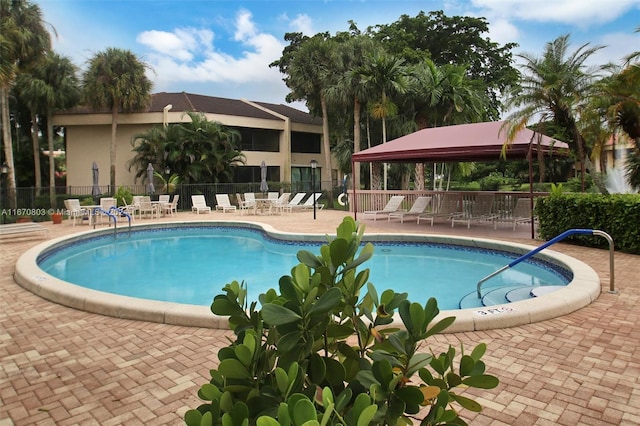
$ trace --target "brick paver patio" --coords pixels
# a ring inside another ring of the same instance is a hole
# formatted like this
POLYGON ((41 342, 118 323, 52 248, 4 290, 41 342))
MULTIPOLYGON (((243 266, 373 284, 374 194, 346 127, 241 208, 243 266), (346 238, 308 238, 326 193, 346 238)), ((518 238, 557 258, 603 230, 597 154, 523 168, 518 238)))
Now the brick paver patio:
MULTIPOLYGON (((198 405, 197 388, 208 380, 208 370, 215 366, 217 349, 227 345, 228 331, 174 326, 118 319, 79 311, 51 303, 19 287, 11 277, 19 254, 43 240, 33 239, 13 242, 2 241, 0 249, 0 425, 136 425, 153 424, 180 425, 185 411, 198 405)), ((638 425, 640 420, 640 256, 615 253, 615 270, 618 294, 608 294, 609 276, 608 252, 559 243, 552 248, 586 262, 600 275, 603 292, 594 303, 569 315, 546 321, 507 329, 440 335, 430 341, 433 351, 445 350, 448 345, 487 343, 487 370, 500 378, 500 386, 493 390, 472 392, 485 409, 479 414, 464 412, 464 418, 474 425, 638 425)), ((321 210, 315 222, 310 212, 270 217, 241 217, 237 214, 196 215, 180 212, 176 220, 241 219, 266 222, 283 231, 333 233, 344 213, 321 210)), ((365 220, 367 233, 382 232, 447 233, 488 237, 535 245, 541 242, 529 239, 526 225, 516 232, 475 225, 470 230, 444 225, 402 224, 365 220)), ((87 226, 72 226, 66 222, 61 225, 46 224, 54 237, 86 230, 87 226)))

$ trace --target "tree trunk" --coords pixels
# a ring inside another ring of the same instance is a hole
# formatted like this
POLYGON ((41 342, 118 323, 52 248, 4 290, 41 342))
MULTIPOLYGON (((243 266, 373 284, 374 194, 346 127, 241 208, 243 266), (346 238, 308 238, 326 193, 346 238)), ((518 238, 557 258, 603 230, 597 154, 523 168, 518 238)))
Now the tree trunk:
POLYGON ((414 186, 415 190, 419 191, 423 191, 425 188, 425 164, 423 163, 416 163, 414 171, 414 186))
POLYGON ((49 189, 50 205, 53 209, 57 208, 56 196, 55 183, 55 158, 53 154, 54 150, 53 119, 51 110, 48 110, 47 115, 47 137, 49 154, 49 189))
POLYGON ((5 161, 8 168, 8 172, 6 176, 2 176, 2 178, 7 180, 6 186, 7 190, 7 196, 9 200, 9 206, 12 210, 17 208, 16 184, 14 164, 13 149, 11 135, 11 126, 9 110, 8 87, 2 87, 0 90, 0 102, 3 142, 4 145, 5 161))
POLYGON ((32 123, 31 128, 31 134, 33 151, 34 161, 34 168, 35 186, 36 194, 40 195, 42 186, 41 165, 40 161, 40 157, 39 136, 38 138, 39 129, 37 119, 37 115, 32 111, 31 118, 32 123))
POLYGON ((326 97, 323 93, 321 96, 321 105, 323 118, 323 122, 322 126, 323 130, 323 147, 325 163, 325 166, 322 171, 323 176, 323 180, 329 184, 327 191, 327 207, 333 207, 333 196, 332 173, 332 167, 329 134, 329 128, 328 111, 326 97))
POLYGON ((119 103, 120 102, 114 101, 114 105, 112 109, 112 120, 111 133, 110 156, 110 184, 109 193, 114 194, 116 190, 116 137, 118 121, 119 103))
MULTIPOLYGON (((353 131, 354 137, 354 145, 353 152, 356 153, 360 151, 361 131, 360 124, 361 104, 357 96, 354 99, 354 127, 353 131)), ((352 177, 353 187, 359 190, 360 188, 360 163, 353 163, 352 177)))

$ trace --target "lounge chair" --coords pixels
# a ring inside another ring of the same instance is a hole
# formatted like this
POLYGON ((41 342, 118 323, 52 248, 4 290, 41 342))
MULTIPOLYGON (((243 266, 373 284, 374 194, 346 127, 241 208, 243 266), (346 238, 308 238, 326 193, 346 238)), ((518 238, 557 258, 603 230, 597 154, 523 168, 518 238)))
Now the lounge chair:
POLYGON ((403 223, 405 217, 416 217, 424 213, 431 201, 432 197, 428 196, 418 196, 409 211, 400 211, 390 212, 388 215, 388 221, 399 218, 401 223, 403 223))
POLYGON ((433 206, 433 210, 429 212, 424 213, 417 216, 417 223, 419 224, 421 220, 426 221, 430 221, 432 227, 436 218, 443 218, 447 220, 451 220, 451 218, 460 216, 462 213, 460 205, 460 197, 457 195, 446 193, 436 195, 436 202, 432 199, 431 205, 433 206))
POLYGON ((466 223, 468 228, 470 228, 471 222, 490 222, 495 220, 499 215, 493 213, 494 195, 492 194, 477 194, 470 207, 470 211, 465 212, 461 215, 453 216, 450 218, 452 227, 454 227, 456 223, 466 223))
POLYGON ((76 221, 80 221, 82 224, 82 220, 89 215, 89 211, 81 206, 79 199, 65 199, 64 203, 67 213, 69 219, 75 227, 76 221))
POLYGON ((315 198, 316 205, 316 209, 322 209, 324 206, 324 204, 320 204, 316 201, 322 196, 322 192, 318 192, 320 193, 314 193, 307 198, 305 202, 296 206, 293 206, 293 209, 298 210, 302 210, 313 209, 314 201, 315 198))
POLYGON ((397 196, 392 196, 385 206, 382 210, 365 210, 362 215, 364 219, 371 218, 376 221, 379 215, 387 215, 390 213, 399 211, 401 205, 404 200, 405 196, 395 195, 397 196))
POLYGON ((235 212, 236 210, 236 206, 231 204, 228 194, 216 194, 216 210, 222 210, 224 214, 225 213, 230 212, 235 212))
POLYGON ((290 200, 284 208, 284 210, 288 211, 290 214, 294 208, 296 208, 300 207, 300 204, 306 195, 306 193, 304 192, 298 192, 300 193, 296 193, 294 197, 290 200))
POLYGON ((34 222, 25 222, 27 223, 4 224, 0 225, 0 239, 11 238, 19 238, 35 236, 40 236, 48 238, 50 237, 50 231, 46 227, 34 222))
POLYGON ((211 213, 211 207, 206 204, 206 201, 204 195, 193 195, 191 196, 192 200, 192 212, 195 211, 198 215, 200 212, 204 212, 211 213))

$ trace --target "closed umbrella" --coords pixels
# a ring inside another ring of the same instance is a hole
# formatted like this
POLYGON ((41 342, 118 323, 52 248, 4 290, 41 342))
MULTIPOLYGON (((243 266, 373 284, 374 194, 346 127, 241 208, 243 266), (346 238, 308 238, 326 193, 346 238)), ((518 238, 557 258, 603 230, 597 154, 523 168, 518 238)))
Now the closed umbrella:
POLYGON ((92 165, 92 193, 91 191, 92 196, 97 196, 101 195, 101 192, 99 186, 99 170, 97 165, 95 161, 94 161, 92 165))
POLYGON ((155 191, 154 182, 153 184, 154 173, 154 169, 152 163, 148 163, 147 172, 147 185, 148 193, 152 195, 155 191))
POLYGON ((264 193, 268 192, 269 188, 267 182, 267 167, 265 161, 262 161, 260 166, 261 170, 261 174, 260 191, 264 193))

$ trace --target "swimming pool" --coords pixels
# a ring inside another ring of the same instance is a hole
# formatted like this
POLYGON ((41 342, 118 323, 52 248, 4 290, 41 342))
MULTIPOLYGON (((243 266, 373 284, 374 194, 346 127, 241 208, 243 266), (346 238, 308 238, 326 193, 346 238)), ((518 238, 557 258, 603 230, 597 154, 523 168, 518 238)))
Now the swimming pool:
MULTIPOLYGON (((49 293, 48 283, 74 283, 101 295, 98 299, 113 299, 105 293, 124 295, 126 300, 152 299, 172 306, 163 306, 162 322, 167 322, 167 311, 176 311, 176 303, 185 306, 200 305, 207 310, 212 299, 226 283, 235 280, 247 282, 251 301, 269 288, 277 288, 278 279, 298 263, 296 253, 303 248, 317 254, 319 245, 326 241, 324 236, 280 234, 261 225, 245 223, 217 223, 208 222, 135 226, 130 237, 125 234, 114 240, 112 232, 104 231, 90 232, 58 242, 38 252, 35 258, 36 267, 42 273, 30 278, 31 285, 41 292, 49 293)), ((373 258, 362 266, 372 269, 370 280, 379 291, 392 287, 397 292, 408 291, 410 300, 424 303, 430 296, 437 297, 440 309, 457 309, 461 296, 474 291, 478 280, 503 266, 529 249, 523 247, 498 245, 489 241, 418 236, 384 235, 369 235, 366 240, 374 240, 375 250, 373 258), (487 257, 486 250, 490 247, 498 250, 487 257), (438 292, 443 286, 448 292, 438 292)), ((540 260, 523 264, 496 277, 486 288, 517 284, 528 285, 554 285, 565 284, 575 277, 575 268, 553 257, 542 256, 540 260)), ((89 306, 105 303, 81 296, 82 301, 68 302, 84 291, 75 288, 74 294, 63 296, 63 304, 89 306)), ((119 299, 106 310, 120 312, 115 316, 122 316, 122 310, 136 310, 129 305, 136 302, 119 299)), ((515 307, 486 309, 491 315, 518 311, 515 307)), ((16 272, 16 280, 23 283, 24 274, 16 272)), ((482 309, 477 309, 476 314, 482 316, 482 309)))

